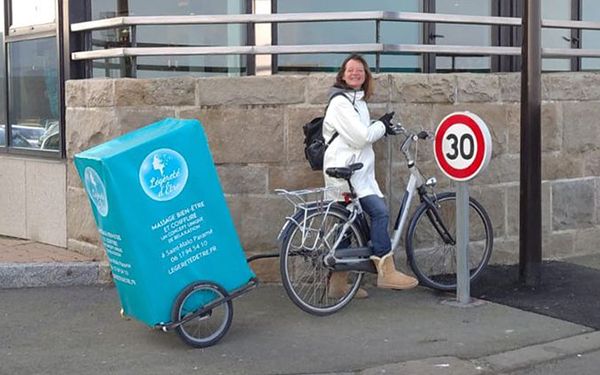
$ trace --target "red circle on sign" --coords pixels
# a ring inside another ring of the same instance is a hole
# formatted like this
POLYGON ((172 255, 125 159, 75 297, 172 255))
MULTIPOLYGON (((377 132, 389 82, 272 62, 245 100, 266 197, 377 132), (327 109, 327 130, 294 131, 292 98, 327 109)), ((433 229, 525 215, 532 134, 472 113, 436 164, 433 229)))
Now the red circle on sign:
POLYGON ((448 117, 441 123, 436 132, 435 143, 435 156, 440 168, 449 176, 461 180, 465 180, 476 174, 484 161, 486 144, 485 146, 484 136, 479 126, 473 118, 464 114, 455 114, 448 117), (446 132, 451 126, 457 124, 463 124, 469 127, 473 132, 475 136, 477 144, 477 149, 476 154, 472 162, 468 167, 461 169, 453 168, 446 160, 442 148, 442 141, 446 132))

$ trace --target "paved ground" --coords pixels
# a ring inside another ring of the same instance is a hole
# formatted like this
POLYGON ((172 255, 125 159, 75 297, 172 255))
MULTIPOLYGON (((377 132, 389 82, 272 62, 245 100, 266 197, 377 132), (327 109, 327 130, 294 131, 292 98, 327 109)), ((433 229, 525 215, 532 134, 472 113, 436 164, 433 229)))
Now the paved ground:
MULTIPOLYGON (((600 366, 600 333, 590 327, 490 302, 467 308, 454 307, 444 302, 453 301, 453 296, 440 294, 421 287, 408 291, 398 292, 370 289, 371 297, 366 300, 357 300, 335 315, 321 318, 306 314, 292 304, 279 285, 263 285, 235 301, 233 324, 226 336, 214 347, 199 350, 186 347, 175 334, 155 331, 136 321, 122 319, 119 314, 120 305, 116 290, 110 285, 97 285, 102 268, 98 263, 62 249, 20 240, 0 238, 4 258, 0 260, 0 293, 0 374, 233 374, 409 374, 463 375, 488 373, 518 375, 541 374, 597 374, 600 366), (7 259, 7 246, 19 251, 37 252, 37 263, 20 263, 14 259, 7 259), (97 271, 94 277, 83 279, 78 273, 89 274, 91 269, 77 268, 83 265, 97 271), (12 287, 16 278, 20 286, 61 285, 34 288, 12 287)), ((591 259, 578 258, 572 263, 600 265, 597 258, 591 259)))

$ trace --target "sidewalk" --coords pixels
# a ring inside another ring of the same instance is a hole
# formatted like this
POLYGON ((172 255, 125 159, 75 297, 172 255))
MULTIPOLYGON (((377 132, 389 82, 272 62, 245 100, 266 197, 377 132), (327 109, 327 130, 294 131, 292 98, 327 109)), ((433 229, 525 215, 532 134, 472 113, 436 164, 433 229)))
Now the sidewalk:
POLYGON ((58 247, 22 239, 0 236, 0 289, 5 288, 37 287, 48 286, 90 285, 108 283, 110 279, 108 263, 96 261, 80 254, 58 247))
POLYGON ((67 250, 24 240, 0 237, 0 326, 4 339, 0 341, 0 373, 39 374, 43 373, 112 374, 273 374, 314 374, 347 375, 403 374, 438 375, 506 374, 550 361, 573 360, 584 354, 600 351, 600 332, 586 326, 486 301, 471 307, 455 307, 447 303, 455 297, 420 287, 407 291, 390 291, 368 287, 370 297, 365 300, 356 300, 333 316, 317 317, 301 312, 289 299, 280 285, 263 285, 234 301, 234 316, 231 329, 218 344, 210 348, 194 350, 183 344, 175 334, 153 330, 134 320, 124 320, 119 316, 120 305, 116 291, 111 284, 98 284, 108 279, 108 266, 67 250), (47 286, 43 288, 20 288, 24 286, 47 286))

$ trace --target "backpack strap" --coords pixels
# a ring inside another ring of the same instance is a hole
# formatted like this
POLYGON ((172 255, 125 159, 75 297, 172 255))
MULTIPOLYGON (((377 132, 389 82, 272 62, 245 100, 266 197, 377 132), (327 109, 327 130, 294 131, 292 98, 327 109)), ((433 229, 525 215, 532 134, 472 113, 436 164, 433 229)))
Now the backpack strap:
MULTIPOLYGON (((347 97, 344 92, 336 92, 338 93, 334 93, 329 100, 327 105, 325 109, 325 113, 326 113, 330 103, 332 99, 336 97, 341 95, 345 97, 348 101, 350 101, 353 106, 353 107, 358 114, 358 110, 354 106, 354 102, 351 101, 350 98, 347 97)), ((329 145, 332 143, 335 138, 339 135, 335 130, 330 140, 325 144, 329 145)))

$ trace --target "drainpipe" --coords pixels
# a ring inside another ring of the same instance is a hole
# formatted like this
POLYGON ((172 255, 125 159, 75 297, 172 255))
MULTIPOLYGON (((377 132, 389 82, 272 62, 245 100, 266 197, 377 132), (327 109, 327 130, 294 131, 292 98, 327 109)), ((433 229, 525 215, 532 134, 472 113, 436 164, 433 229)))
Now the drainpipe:
POLYGON ((541 283, 542 247, 541 218, 541 0, 524 0, 523 5, 523 14, 522 21, 523 33, 521 87, 521 117, 520 201, 519 270, 519 281, 528 286, 537 286, 541 283))

